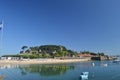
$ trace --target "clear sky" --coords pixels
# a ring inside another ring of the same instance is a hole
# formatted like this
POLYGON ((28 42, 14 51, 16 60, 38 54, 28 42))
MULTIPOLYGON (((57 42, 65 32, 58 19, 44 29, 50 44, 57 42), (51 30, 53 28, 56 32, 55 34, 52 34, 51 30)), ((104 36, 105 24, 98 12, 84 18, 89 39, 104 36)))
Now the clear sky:
POLYGON ((0 20, 3 20, 4 24, 4 28, 2 40, 2 53, 7 54, 15 54, 20 52, 22 46, 26 45, 27 46, 37 46, 49 44, 60 45, 62 45, 69 49, 76 51, 85 51, 83 50, 94 52, 103 52, 107 54, 120 54, 120 0, 0 0, 0 20))

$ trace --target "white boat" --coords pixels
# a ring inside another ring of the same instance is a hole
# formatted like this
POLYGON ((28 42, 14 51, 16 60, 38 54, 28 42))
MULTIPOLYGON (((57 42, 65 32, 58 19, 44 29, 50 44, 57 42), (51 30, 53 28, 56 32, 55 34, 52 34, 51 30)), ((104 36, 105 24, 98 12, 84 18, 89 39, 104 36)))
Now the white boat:
POLYGON ((80 79, 83 80, 89 79, 88 78, 89 72, 82 72, 80 76, 80 79))
POLYGON ((101 66, 107 67, 109 65, 107 64, 101 64, 101 66))
POLYGON ((113 63, 120 63, 120 60, 114 60, 113 63))

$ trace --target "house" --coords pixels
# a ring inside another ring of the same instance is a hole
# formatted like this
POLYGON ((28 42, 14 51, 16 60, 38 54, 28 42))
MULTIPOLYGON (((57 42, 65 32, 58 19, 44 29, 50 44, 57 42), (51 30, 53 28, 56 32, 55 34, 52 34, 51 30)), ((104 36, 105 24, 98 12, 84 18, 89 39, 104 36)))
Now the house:
POLYGON ((20 57, 15 56, 17 57, 13 56, 2 56, 1 58, 0 56, 0 60, 22 60, 24 58, 20 57))

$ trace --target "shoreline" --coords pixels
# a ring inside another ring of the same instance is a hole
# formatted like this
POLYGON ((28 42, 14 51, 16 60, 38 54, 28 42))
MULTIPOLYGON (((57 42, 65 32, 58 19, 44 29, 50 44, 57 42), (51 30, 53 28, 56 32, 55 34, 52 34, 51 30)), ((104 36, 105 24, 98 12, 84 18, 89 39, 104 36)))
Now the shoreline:
POLYGON ((30 59, 16 60, 0 60, 0 64, 50 64, 63 63, 68 63, 79 62, 83 62, 90 61, 90 59, 86 58, 82 59, 63 59, 65 60, 57 59, 30 59))

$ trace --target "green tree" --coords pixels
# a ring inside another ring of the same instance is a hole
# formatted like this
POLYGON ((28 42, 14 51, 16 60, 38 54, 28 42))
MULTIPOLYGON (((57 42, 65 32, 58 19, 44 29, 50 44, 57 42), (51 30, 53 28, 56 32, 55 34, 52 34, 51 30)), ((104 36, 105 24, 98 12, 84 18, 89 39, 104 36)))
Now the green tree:
POLYGON ((28 46, 22 46, 22 48, 21 48, 24 54, 26 48, 28 48, 28 46))
POLYGON ((46 58, 50 57, 50 54, 48 53, 44 53, 43 52, 42 57, 46 58))
POLYGON ((54 56, 55 57, 60 57, 59 53, 55 53, 54 56))
POLYGON ((104 53, 98 53, 99 56, 105 56, 104 53))

